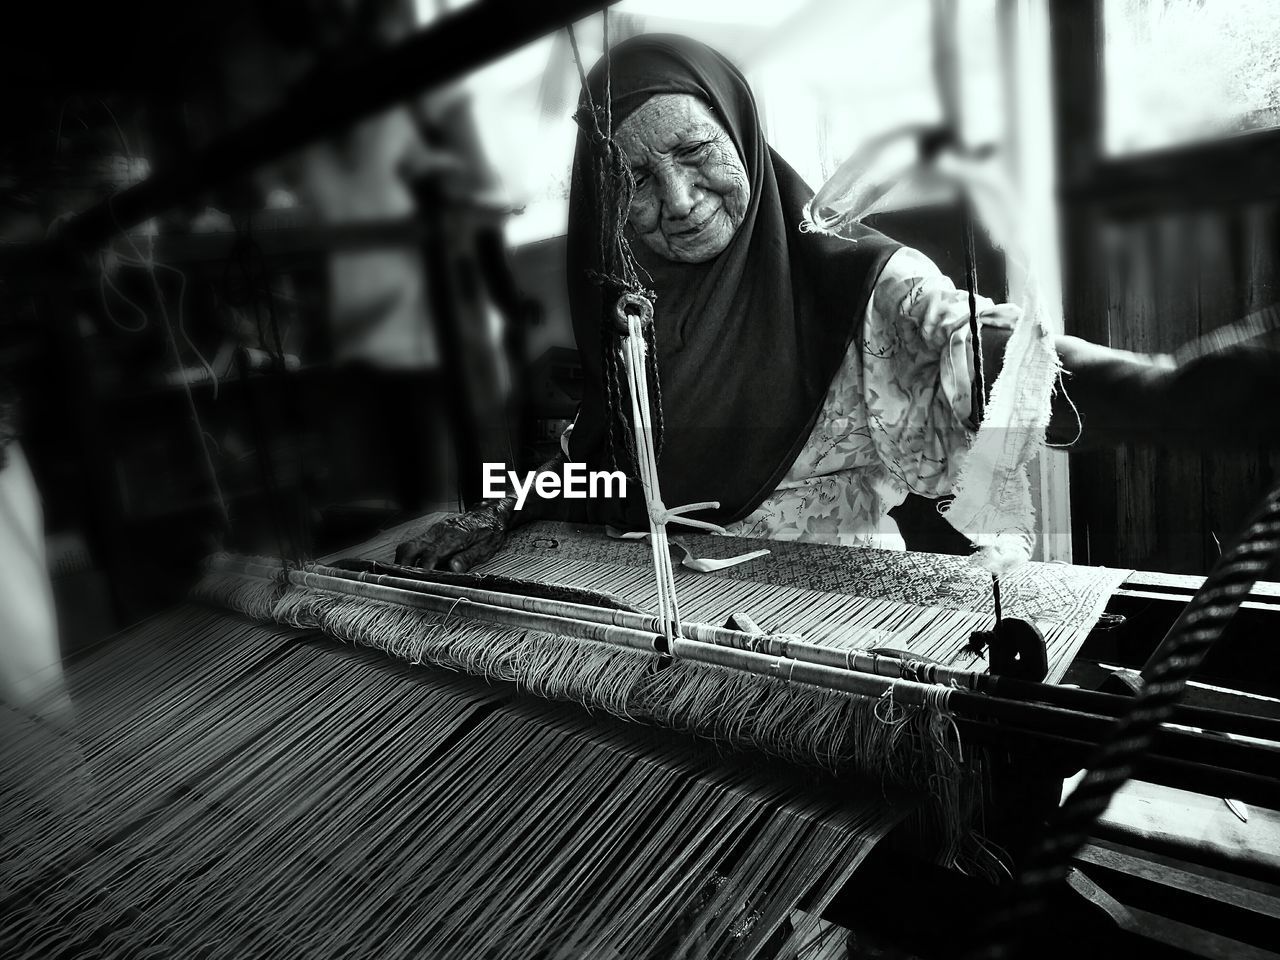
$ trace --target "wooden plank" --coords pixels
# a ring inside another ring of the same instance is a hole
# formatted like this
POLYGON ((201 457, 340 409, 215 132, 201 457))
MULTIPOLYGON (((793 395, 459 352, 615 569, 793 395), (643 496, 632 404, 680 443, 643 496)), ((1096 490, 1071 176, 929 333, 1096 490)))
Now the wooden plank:
MULTIPOLYGON (((1193 593, 1204 583, 1204 577, 1197 575, 1173 574, 1164 572, 1136 570, 1124 581, 1123 588, 1144 588, 1166 592, 1181 591, 1188 594, 1193 593)), ((1280 582, 1260 581, 1255 583, 1250 593, 1250 598, 1259 601, 1274 599, 1280 600, 1280 582)))
POLYGON ((1171 855, 1098 838, 1091 838, 1090 843, 1095 846, 1132 854, 1154 865, 1161 865, 1181 871, 1194 877, 1204 878, 1226 884, 1238 890, 1255 892, 1280 902, 1280 885, 1262 880, 1244 876, 1227 870, 1188 861, 1171 855))
MULTIPOLYGON (((1239 716, 1247 715, 1280 720, 1280 699, 1263 694, 1244 691, 1201 681, 1190 681, 1179 702, 1187 706, 1202 707, 1229 712, 1239 716)), ((1135 678, 1139 676, 1142 661, 1135 665, 1119 663, 1120 658, 1096 659, 1089 657, 1077 657, 1071 664, 1062 681, 1063 685, 1074 685, 1091 690, 1098 689, 1114 673, 1122 671, 1135 678)))
MULTIPOLYGON (((1058 129, 1071 132, 1071 136, 1060 136, 1057 143, 1059 179, 1063 183, 1076 183, 1093 178, 1101 158, 1102 127, 1103 33, 1102 0, 1078 0, 1072 3, 1049 4, 1051 59, 1053 78, 1054 111, 1058 129)), ((1070 217, 1072 213, 1070 204, 1064 212, 1070 217)))
MULTIPOLYGON (((1134 226, 1108 225, 1105 232, 1114 267, 1108 279, 1110 344, 1121 349, 1147 353, 1152 347, 1152 329, 1157 321, 1149 312, 1154 287, 1152 246, 1149 240, 1149 225, 1142 224, 1134 226)), ((1155 478, 1157 467, 1155 450, 1135 444, 1126 444, 1116 450, 1115 471, 1115 522, 1119 563, 1126 565, 1148 567, 1155 552, 1156 500, 1155 478)))
MULTIPOLYGON (((1099 160, 1101 136, 1101 0, 1080 0, 1072 3, 1048 4, 1054 122, 1058 130, 1071 131, 1071 135, 1057 137, 1057 180, 1062 184, 1088 178, 1099 160)), ((1100 250, 1099 221, 1094 210, 1080 204, 1059 204, 1063 230, 1062 289, 1065 333, 1107 345, 1107 263, 1100 250)), ((1114 454, 1108 450, 1072 454, 1070 489, 1073 557, 1081 563, 1115 563, 1114 454)))
POLYGON ((1204 872, 1194 872, 1167 858, 1150 857, 1142 851, 1120 845, 1095 842, 1086 845, 1076 856, 1077 862, 1110 870, 1188 895, 1215 900, 1232 908, 1280 922, 1280 897, 1258 884, 1244 885, 1222 878, 1228 875, 1209 876, 1204 872))
MULTIPOLYGON (((1146 221, 1108 225, 1101 234, 1108 263, 1108 341, 1112 346, 1142 353, 1166 353, 1199 336, 1198 285, 1195 242, 1186 218, 1169 216, 1146 221)), ((1089 560, 1163 571, 1202 573, 1206 568, 1203 491, 1203 467, 1200 455, 1131 444, 1118 449, 1115 460, 1115 553, 1111 556, 1092 555, 1089 560)))
POLYGON ((1120 789, 1096 825, 1095 835, 1131 845, 1173 851, 1190 861, 1214 865, 1230 865, 1230 869, 1246 876, 1264 877, 1269 880, 1280 877, 1280 813, 1253 805, 1248 808, 1249 822, 1241 822, 1231 811, 1221 797, 1210 797, 1175 788, 1139 781, 1131 781, 1120 789))
MULTIPOLYGON (((1112 596, 1120 596, 1132 599, 1144 599, 1173 604, 1181 606, 1190 601, 1190 594, 1179 594, 1160 591, 1121 587, 1112 596)), ((1240 606, 1240 610, 1260 610, 1274 613, 1280 606, 1280 601, 1265 600, 1244 600, 1240 606)))
POLYGON ((1274 887, 1238 881, 1232 874, 1208 870, 1192 871, 1171 858, 1150 854, 1138 848, 1100 841, 1085 846, 1076 856, 1074 863, 1126 907, 1130 919, 1136 920, 1146 910, 1162 921, 1171 918, 1193 920, 1192 928, 1212 937, 1223 937, 1250 945, 1280 943, 1280 900, 1274 887))
POLYGON ((1129 934, 1173 948, 1173 956, 1190 955, 1212 960, 1275 960, 1277 955, 1265 949, 1207 930, 1122 903, 1078 868, 1071 868, 1066 882, 1072 890, 1109 916, 1119 929, 1129 934))
POLYGON ((1231 204, 1280 196, 1280 182, 1274 175, 1280 152, 1280 130, 1273 129, 1227 137, 1204 143, 1122 157, 1100 159, 1084 175, 1065 183, 1064 193, 1071 202, 1105 209, 1110 217, 1143 217, 1179 209, 1220 209, 1231 204))
POLYGON ((1129 908, 1135 924, 1134 931, 1145 937, 1180 951, 1187 952, 1211 960, 1276 960, 1280 955, 1261 947, 1247 943, 1173 919, 1144 910, 1129 908))
MULTIPOLYGON (((1207 572, 1207 538, 1203 512, 1203 459, 1200 454, 1160 449, 1156 457, 1156 471, 1152 481, 1156 488, 1156 551, 1147 561, 1135 565, 1150 569, 1187 573, 1207 572)), ((1191 222, 1184 216, 1168 215, 1154 220, 1155 280, 1152 302, 1153 325, 1148 331, 1150 347, 1157 352, 1171 351, 1199 336, 1198 283, 1196 242, 1191 222)))
MULTIPOLYGON (((1246 208, 1243 215, 1241 247, 1242 297, 1244 312, 1249 313, 1280 302, 1280 203, 1255 203, 1246 208)), ((1262 483, 1269 488, 1274 486, 1280 476, 1280 451, 1274 451, 1261 457, 1262 483)))
MULTIPOLYGON (((1111 259, 1103 253, 1103 242, 1106 238, 1101 225, 1090 218, 1063 212, 1070 225, 1064 265, 1064 324, 1066 333, 1097 343, 1111 344, 1110 321, 1113 310, 1109 297, 1111 289, 1120 289, 1109 282, 1108 270, 1111 259)), ((1071 501, 1073 556, 1085 564, 1121 565, 1118 560, 1115 479, 1119 454, 1115 450, 1103 449, 1071 454, 1071 501)))

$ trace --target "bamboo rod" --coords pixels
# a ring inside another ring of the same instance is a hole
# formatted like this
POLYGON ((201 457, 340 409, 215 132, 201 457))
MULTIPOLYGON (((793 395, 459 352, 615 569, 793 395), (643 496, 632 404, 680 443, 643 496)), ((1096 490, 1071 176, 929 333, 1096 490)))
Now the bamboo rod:
MULTIPOLYGON (((931 684, 881 676, 702 641, 691 637, 675 638, 668 643, 659 630, 635 628, 501 606, 465 597, 452 597, 304 571, 290 571, 290 582, 353 596, 364 596, 450 615, 464 605, 462 615, 514 627, 615 644, 633 649, 667 653, 675 657, 869 697, 888 696, 905 706, 944 709, 969 718, 992 718, 1049 734, 1068 735, 1095 743, 1103 741, 1113 727, 1116 719, 1050 705, 1012 700, 931 684)), ((1238 742, 1166 726, 1159 733, 1159 744, 1186 762, 1223 763, 1235 770, 1280 779, 1280 750, 1238 742)))
MULTIPOLYGON (((1100 692, 1022 680, 917 660, 839 649, 783 634, 758 634, 686 621, 681 627, 692 639, 890 677, 902 677, 967 689, 1011 700, 1044 703, 1112 718, 1122 717, 1132 704, 1131 698, 1100 692)), ((1280 720, 1194 706, 1180 706, 1172 722, 1280 743, 1280 720)), ((423 590, 455 596, 470 596, 503 606, 514 598, 509 594, 453 584, 443 584, 363 571, 351 571, 314 565, 314 570, 414 590, 423 590)), ((644 630, 659 629, 657 617, 553 600, 553 604, 575 618, 595 619, 644 630)))
MULTIPOLYGON (((980 675, 975 672, 920 660, 911 660, 819 645, 791 635, 757 634, 701 623, 681 621, 681 630, 687 637, 708 643, 888 677, 903 677, 905 664, 913 664, 907 678, 969 689, 976 688, 980 675)), ((660 617, 557 600, 553 601, 458 585, 422 581, 385 574, 345 570, 316 564, 306 566, 307 570, 333 576, 386 585, 408 590, 475 599, 484 603, 542 612, 562 611, 566 616, 662 633, 660 617)))
MULTIPOLYGON (((886 677, 911 679, 974 690, 981 675, 975 672, 927 662, 823 646, 789 635, 756 634, 694 622, 681 622, 681 629, 687 637, 706 643, 886 677)), ((346 570, 318 564, 307 564, 303 570, 335 578, 387 586, 412 592, 474 600, 481 603, 524 611, 563 616, 648 632, 663 633, 661 618, 653 615, 487 590, 482 588, 416 580, 385 574, 346 570)), ((223 557, 214 561, 216 569, 269 579, 279 576, 281 569, 244 559, 223 557)))
MULTIPOLYGON (((1038 701, 1113 717, 1123 716, 1133 705, 1133 697, 991 675, 981 675, 976 689, 993 695, 1027 701, 1038 701)), ((1231 712, 1214 708, 1180 704, 1175 712, 1173 722, 1184 725, 1198 727, 1271 741, 1280 742, 1280 719, 1231 712)))
MULTIPOLYGON (((682 622, 682 630, 690 639, 889 677, 902 677, 980 692, 1010 700, 1044 703, 1110 718, 1121 717, 1133 703, 1129 697, 1019 680, 929 662, 834 648, 788 635, 758 634, 693 622, 682 622)), ((469 596, 487 603, 533 609, 524 603, 538 599, 452 584, 438 584, 390 575, 309 565, 307 569, 415 591, 425 591, 454 596, 469 596)), ((1280 721, 1244 716, 1209 708, 1182 707, 1174 722, 1280 742, 1280 721)), ((662 632, 657 617, 555 600, 552 605, 572 617, 611 623, 647 631, 662 632)))
MULTIPOLYGON (((1227 797, 1271 809, 1280 809, 1280 780, 1210 763, 1192 762, 1153 750, 1135 765, 1135 776, 1157 783, 1209 796, 1227 797)), ((1055 758, 1075 768, 1082 768, 1098 745, 1088 740, 1052 734, 1003 723, 998 724, 958 717, 955 722, 965 742, 1000 747, 1017 747, 1043 755, 1052 750, 1055 758)))
POLYGON ((346 595, 393 603, 447 615, 451 613, 506 626, 607 643, 631 649, 670 654, 677 658, 721 666, 863 696, 878 697, 891 693, 895 702, 912 707, 936 706, 940 697, 954 693, 939 686, 857 672, 688 639, 676 639, 669 648, 661 633, 492 605, 464 597, 450 598, 298 570, 289 572, 290 583, 346 595))
MULTIPOLYGON (((957 691, 950 704, 957 715, 972 718, 987 717, 1049 735, 1065 735, 1095 744, 1105 741, 1117 722, 1116 718, 1087 713, 1049 705, 1005 699, 987 694, 968 694, 957 691)), ((1234 770, 1280 780, 1280 748, 1225 739, 1215 735, 1185 730, 1166 725, 1161 727, 1156 739, 1163 754, 1182 761, 1221 765, 1234 770)))
MULTIPOLYGON (((999 720, 999 727, 1049 739, 1065 737, 1085 745, 1099 743, 1115 724, 1111 717, 872 674, 687 638, 677 638, 670 644, 657 628, 657 618, 641 618, 648 626, 640 630, 617 623, 579 620, 572 617, 488 603, 470 596, 436 595, 425 591, 426 583, 407 581, 413 589, 359 580, 348 571, 334 571, 348 576, 331 576, 316 569, 289 571, 288 582, 336 594, 377 600, 446 615, 457 615, 518 629, 528 629, 647 651, 872 698, 888 696, 903 706, 944 709, 964 720, 981 723, 999 720)), ((1280 751, 1166 727, 1159 733, 1158 744, 1164 759, 1235 771, 1240 775, 1280 779, 1280 751)), ((250 560, 219 558, 214 568, 278 578, 281 568, 250 560)), ((582 605, 547 603, 536 598, 502 595, 503 600, 561 609, 582 605)), ((594 613, 631 620, 637 616, 626 611, 601 611, 590 608, 594 613)), ((374 575, 392 581, 403 578, 374 575)), ((487 591, 471 590, 480 596, 487 591)))
POLYGON ((531 630, 605 643, 626 648, 651 652, 664 652, 660 635, 608 624, 574 620, 542 613, 492 605, 462 597, 456 598, 402 590, 377 584, 363 583, 300 570, 293 570, 288 573, 288 581, 295 585, 360 598, 377 600, 448 616, 457 615, 508 627, 531 630))

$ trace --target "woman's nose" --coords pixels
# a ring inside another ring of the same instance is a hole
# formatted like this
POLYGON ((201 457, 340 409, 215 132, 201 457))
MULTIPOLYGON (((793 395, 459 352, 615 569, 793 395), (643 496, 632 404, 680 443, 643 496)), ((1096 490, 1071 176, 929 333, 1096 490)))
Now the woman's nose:
POLYGON ((663 220, 679 220, 688 217, 696 205, 699 195, 695 182, 695 171, 684 167, 665 171, 660 178, 662 189, 663 220))

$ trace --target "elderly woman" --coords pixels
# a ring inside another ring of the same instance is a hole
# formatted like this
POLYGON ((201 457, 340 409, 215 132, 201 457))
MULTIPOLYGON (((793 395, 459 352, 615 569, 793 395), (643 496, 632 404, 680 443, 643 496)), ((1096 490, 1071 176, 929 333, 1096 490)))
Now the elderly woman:
MULTIPOLYGON (((948 494, 972 429, 968 299, 923 255, 863 226, 850 240, 801 231, 802 211, 813 192, 765 141, 751 92, 736 68, 711 49, 683 38, 643 35, 613 50, 611 86, 615 141, 630 163, 636 184, 625 233, 656 294, 655 332, 665 423, 659 482, 669 505, 716 500, 721 508, 698 515, 737 535, 899 548, 904 544, 888 512, 912 492, 933 498, 948 494)), ((1255 419, 1230 415, 1280 397, 1275 368, 1253 369, 1227 394, 1217 387, 1212 368, 1186 369, 1060 337, 1058 352, 1072 375, 1072 397, 1091 441, 1193 439, 1229 421, 1256 441, 1255 419)), ((586 379, 579 417, 562 442, 564 457, 596 469, 610 468, 607 393, 601 358, 601 327, 611 306, 588 276, 596 266, 599 218, 585 137, 579 136, 570 201, 569 280, 571 312, 586 379)), ((517 513, 509 497, 444 520, 397 550, 397 562, 465 571, 495 552, 510 525, 551 514, 552 504, 530 503, 517 513)), ((636 482, 626 503, 594 503, 593 519, 642 527, 644 515, 636 482)), ((1018 309, 979 298, 979 318, 993 328, 1008 327, 1018 309)), ((1061 417, 1056 407, 1051 431, 1071 440, 1080 430, 1073 410, 1061 417)), ((1006 336, 997 328, 986 340, 988 369, 997 370, 1006 336)), ((597 103, 603 95, 604 78, 598 66, 590 81, 597 103)))

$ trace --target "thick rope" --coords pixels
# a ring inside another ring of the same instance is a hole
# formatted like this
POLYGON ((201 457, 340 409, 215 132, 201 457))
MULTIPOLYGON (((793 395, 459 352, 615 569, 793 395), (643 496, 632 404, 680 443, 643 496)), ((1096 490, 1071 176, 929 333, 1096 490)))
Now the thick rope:
POLYGON ((1017 954, 1033 920, 1045 913, 1051 895, 1068 874, 1072 858, 1086 842, 1093 826, 1120 787, 1132 777, 1135 766, 1152 745, 1162 723, 1170 721, 1187 684, 1255 584, 1280 556, 1280 485, 1269 494, 1252 517, 1241 539, 1217 562, 1160 647, 1164 654, 1146 670, 1146 681, 1128 713, 1118 720, 1110 736, 1097 750, 1081 782, 1050 819, 1045 836, 1028 857, 1007 906, 991 920, 986 946, 971 956, 978 958, 1004 958, 1017 954))
MULTIPOLYGON (((566 28, 583 90, 583 105, 573 117, 586 136, 590 149, 591 176, 598 210, 596 268, 587 270, 587 278, 602 289, 605 305, 629 294, 644 296, 652 304, 657 295, 646 286, 644 272, 635 259, 625 232, 635 184, 628 160, 613 139, 610 45, 607 8, 603 13, 605 89, 603 103, 595 102, 572 26, 566 28)), ((602 356, 606 392, 609 455, 614 468, 619 467, 618 446, 626 448, 629 469, 638 475, 633 425, 627 419, 628 404, 622 388, 624 380, 621 355, 611 334, 618 333, 607 315, 602 318, 602 356)), ((664 430, 656 353, 651 326, 645 329, 650 348, 648 355, 650 404, 657 412, 655 426, 655 448, 660 455, 664 430)))
POLYGON ((647 376, 652 367, 648 361, 650 334, 646 335, 645 326, 652 327, 652 306, 641 296, 620 298, 617 308, 618 319, 627 323, 627 335, 623 338, 620 350, 625 368, 634 429, 634 457, 644 493, 653 554, 659 613, 668 645, 681 635, 679 608, 666 528, 667 523, 677 523, 723 534, 723 529, 711 523, 686 517, 686 513, 718 507, 717 502, 702 502, 668 509, 662 499, 657 464, 657 433, 647 376), (628 307, 639 309, 639 314, 628 312, 628 307))

